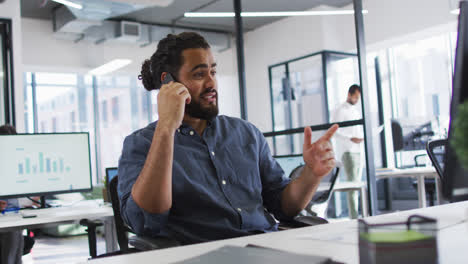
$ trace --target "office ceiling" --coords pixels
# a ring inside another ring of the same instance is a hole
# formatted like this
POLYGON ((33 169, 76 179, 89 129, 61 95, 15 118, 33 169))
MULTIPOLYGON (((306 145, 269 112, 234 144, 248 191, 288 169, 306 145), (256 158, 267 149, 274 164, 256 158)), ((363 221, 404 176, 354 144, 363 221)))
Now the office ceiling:
MULTIPOLYGON (((233 0, 165 0, 170 4, 166 6, 152 6, 141 9, 125 14, 109 18, 112 20, 124 20, 157 25, 172 25, 182 27, 186 27, 204 30, 211 30, 229 32, 235 32, 234 18, 187 18, 183 17, 184 12, 190 11, 207 12, 233 12, 233 0)), ((296 0, 292 1, 278 0, 243 0, 242 5, 243 11, 301 11, 311 9, 323 5, 335 8, 340 8, 352 3, 352 0, 296 0)), ((21 13, 22 17, 41 19, 52 20, 52 11, 62 5, 50 0, 21 0, 21 13)), ((272 17, 250 18, 243 17, 244 30, 248 31, 276 21, 283 17, 272 17)), ((133 4, 139 1, 133 0, 114 0, 120 2, 127 2, 133 4)), ((82 0, 73 0, 77 2, 82 2, 82 0)), ((110 0, 104 0, 102 1, 113 2, 110 0)))

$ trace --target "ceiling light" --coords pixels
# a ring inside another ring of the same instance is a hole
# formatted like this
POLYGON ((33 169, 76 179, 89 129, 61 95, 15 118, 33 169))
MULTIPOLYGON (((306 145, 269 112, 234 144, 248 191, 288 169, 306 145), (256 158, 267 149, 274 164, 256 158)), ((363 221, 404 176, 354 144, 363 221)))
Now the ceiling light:
POLYGON ((80 4, 78 4, 71 1, 65 0, 52 0, 55 2, 60 3, 67 6, 78 9, 82 9, 84 7, 80 4))
MULTIPOLYGON (((273 12, 242 12, 241 15, 243 17, 273 17, 294 16, 310 16, 333 15, 349 15, 354 14, 354 10, 331 10, 329 11, 295 11, 273 12)), ((204 18, 213 17, 234 17, 236 13, 232 12, 188 12, 184 13, 184 17, 206 17, 204 18)), ((363 10, 362 13, 367 14, 369 10, 363 10)))
POLYGON ((455 15, 459 15, 460 13, 460 9, 455 9, 450 12, 450 13, 455 15))
POLYGON ((131 63, 132 61, 128 59, 115 59, 88 72, 88 74, 95 75, 104 75, 110 73, 119 69, 131 63))

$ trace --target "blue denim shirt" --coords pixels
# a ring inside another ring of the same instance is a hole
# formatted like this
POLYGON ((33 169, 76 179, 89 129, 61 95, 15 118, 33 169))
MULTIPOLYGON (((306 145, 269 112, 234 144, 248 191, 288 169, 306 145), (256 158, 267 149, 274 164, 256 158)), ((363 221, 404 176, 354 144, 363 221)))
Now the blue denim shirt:
POLYGON ((154 134, 156 122, 129 135, 125 140, 118 168, 119 184, 118 188, 122 215, 125 221, 140 235, 152 236, 163 235, 171 236, 184 244, 195 243, 241 236, 262 232, 277 231, 277 223, 268 212, 272 213, 277 219, 287 219, 281 208, 281 193, 289 182, 280 166, 271 155, 266 141, 261 132, 253 125, 240 119, 224 116, 218 116, 209 123, 202 136, 198 135, 194 129, 184 124, 175 133, 172 190, 172 206, 169 211, 161 214, 152 214, 139 207, 132 198, 131 189, 144 165, 154 134))

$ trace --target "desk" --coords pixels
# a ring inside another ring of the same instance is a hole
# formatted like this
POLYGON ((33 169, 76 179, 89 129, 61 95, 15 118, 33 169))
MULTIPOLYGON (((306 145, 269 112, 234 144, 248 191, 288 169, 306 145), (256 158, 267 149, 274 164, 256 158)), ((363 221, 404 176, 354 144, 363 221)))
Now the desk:
POLYGON ((440 179, 434 167, 413 167, 415 168, 401 169, 385 169, 376 169, 376 179, 401 178, 407 178, 409 177, 417 179, 418 199, 419 207, 422 208, 427 206, 425 185, 424 178, 435 178, 436 195, 437 199, 437 204, 440 204, 441 191, 440 188, 440 179))
POLYGON ((106 247, 107 252, 111 252, 117 250, 115 230, 113 219, 113 209, 109 206, 99 205, 96 201, 91 200, 87 201, 80 201, 71 206, 66 206, 33 210, 22 210, 17 214, 12 214, 0 217, 0 232, 26 229, 27 228, 36 228, 52 226, 56 226, 62 224, 77 223, 82 219, 86 218, 91 220, 100 219, 104 220, 106 247), (21 214, 33 214, 38 216, 31 218, 23 218, 21 214))
MULTIPOLYGON (((359 263, 358 248, 358 228, 356 219, 350 221, 314 226, 245 237, 224 240, 173 248, 91 260, 86 263, 93 264, 111 264, 158 263, 171 263, 187 259, 227 245, 245 246, 250 243, 297 253, 330 256, 335 260, 350 264, 359 263)), ((406 211, 366 218, 371 223, 406 220, 409 215, 417 213, 438 219, 438 226, 440 230, 438 234, 439 264, 466 264, 468 259, 468 251, 466 247, 468 243, 468 224, 466 220, 468 216, 468 201, 406 211)))

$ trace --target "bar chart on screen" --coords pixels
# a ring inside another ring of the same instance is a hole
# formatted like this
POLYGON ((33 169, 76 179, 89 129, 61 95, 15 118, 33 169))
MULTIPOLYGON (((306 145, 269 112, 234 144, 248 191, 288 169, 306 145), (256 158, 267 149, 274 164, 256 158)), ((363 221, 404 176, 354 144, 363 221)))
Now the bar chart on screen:
POLYGON ((53 133, 49 134, 29 134, 5 136, 0 136, 0 143, 2 147, 0 151, 0 166, 2 170, 0 174, 2 185, 10 187, 0 189, 0 196, 7 196, 20 194, 30 194, 41 193, 60 192, 76 190, 86 190, 91 188, 91 174, 89 144, 89 139, 88 134, 70 133, 66 134, 53 133))
MULTIPOLYGON (((71 171, 71 167, 68 165, 66 165, 63 157, 58 157, 54 158, 54 155, 49 154, 44 155, 44 152, 39 152, 32 155, 28 153, 25 157, 17 162, 18 170, 18 175, 29 175, 33 174, 54 173, 66 173, 71 171)), ((21 152, 25 152, 23 148, 17 148, 18 156, 20 156, 21 152)))

